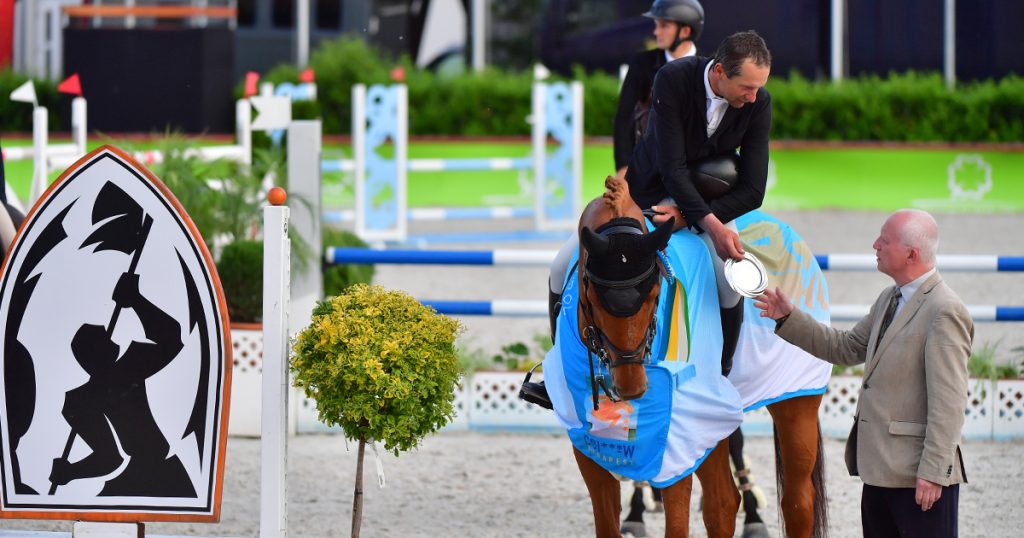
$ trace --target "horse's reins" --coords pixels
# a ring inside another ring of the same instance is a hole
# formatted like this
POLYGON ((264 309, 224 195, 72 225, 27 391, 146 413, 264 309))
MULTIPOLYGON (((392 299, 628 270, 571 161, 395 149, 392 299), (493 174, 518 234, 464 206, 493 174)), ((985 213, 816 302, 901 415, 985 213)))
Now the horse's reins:
MULTIPOLYGON (((582 336, 588 352, 594 411, 598 411, 598 385, 604 391, 611 402, 622 401, 615 392, 614 387, 610 387, 607 378, 602 374, 595 374, 594 354, 598 356, 600 363, 609 370, 628 364, 644 364, 648 362, 654 337, 657 331, 657 308, 659 297, 656 297, 652 318, 648 325, 644 338, 636 348, 627 352, 621 350, 603 333, 594 321, 593 307, 588 297, 590 283, 613 289, 623 289, 634 288, 645 282, 657 268, 661 258, 656 258, 648 269, 641 274, 631 279, 619 281, 609 280, 595 276, 588 267, 589 257, 588 251, 587 260, 583 265, 583 292, 581 296, 581 304, 586 323, 582 336), (609 349, 617 358, 612 359, 609 349)), ((643 235, 643 231, 638 228, 623 225, 610 227, 601 231, 600 235, 607 236, 617 233, 625 233, 643 235)))

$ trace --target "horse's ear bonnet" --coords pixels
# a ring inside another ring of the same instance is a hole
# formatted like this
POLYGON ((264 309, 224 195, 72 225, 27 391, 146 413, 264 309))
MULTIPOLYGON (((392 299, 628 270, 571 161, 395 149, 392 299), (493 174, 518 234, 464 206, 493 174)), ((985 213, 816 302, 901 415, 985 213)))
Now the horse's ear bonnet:
POLYGON ((598 228, 596 233, 585 227, 581 230, 581 240, 588 254, 585 266, 587 277, 592 281, 603 306, 612 315, 622 317, 634 315, 643 304, 659 276, 656 265, 657 251, 665 248, 674 224, 672 218, 650 234, 643 234, 642 224, 634 218, 621 217, 612 220, 598 228))

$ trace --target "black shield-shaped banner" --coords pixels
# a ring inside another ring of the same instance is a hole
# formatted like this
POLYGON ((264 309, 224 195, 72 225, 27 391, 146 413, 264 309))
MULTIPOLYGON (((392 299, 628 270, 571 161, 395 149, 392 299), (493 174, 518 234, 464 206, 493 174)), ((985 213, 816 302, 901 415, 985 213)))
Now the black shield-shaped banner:
POLYGON ((104 146, 86 156, 64 173, 29 213, 7 257, 0 280, 0 367, 4 391, 0 407, 2 493, 0 517, 138 521, 219 521, 230 387, 231 349, 224 298, 212 259, 194 225, 172 194, 154 175, 118 149, 104 146))

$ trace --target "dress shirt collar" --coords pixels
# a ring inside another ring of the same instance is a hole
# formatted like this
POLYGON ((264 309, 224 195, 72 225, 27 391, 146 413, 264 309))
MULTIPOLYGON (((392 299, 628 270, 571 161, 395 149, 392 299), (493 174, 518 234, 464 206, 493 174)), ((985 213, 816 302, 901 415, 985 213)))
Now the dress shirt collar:
POLYGON ((712 89, 709 79, 709 74, 710 70, 715 63, 714 60, 710 60, 706 66, 704 72, 704 83, 709 106, 719 106, 727 104, 724 98, 717 96, 712 89))
POLYGON ((897 312, 902 309, 902 306, 912 297, 928 278, 932 276, 936 271, 935 267, 909 283, 899 287, 902 296, 897 307, 897 312))
POLYGON ((692 45, 688 52, 678 58, 673 58, 668 50, 664 50, 665 57, 666 59, 666 63, 673 62, 671 61, 691 56, 695 56, 697 52, 697 47, 694 45, 692 45))

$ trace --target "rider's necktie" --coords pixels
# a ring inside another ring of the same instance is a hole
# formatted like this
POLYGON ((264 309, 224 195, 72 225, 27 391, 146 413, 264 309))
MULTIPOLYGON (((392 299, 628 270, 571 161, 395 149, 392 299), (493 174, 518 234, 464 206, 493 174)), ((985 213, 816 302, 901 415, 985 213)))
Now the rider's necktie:
POLYGON ((876 350, 877 347, 894 318, 900 300, 902 296, 899 286, 897 287, 892 295, 881 324, 876 342, 876 350))

